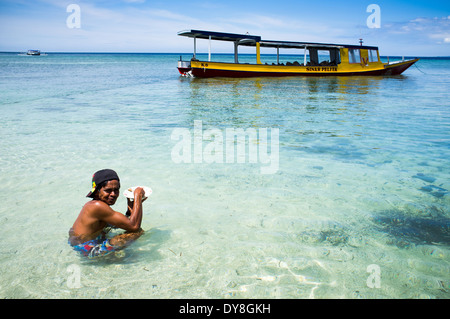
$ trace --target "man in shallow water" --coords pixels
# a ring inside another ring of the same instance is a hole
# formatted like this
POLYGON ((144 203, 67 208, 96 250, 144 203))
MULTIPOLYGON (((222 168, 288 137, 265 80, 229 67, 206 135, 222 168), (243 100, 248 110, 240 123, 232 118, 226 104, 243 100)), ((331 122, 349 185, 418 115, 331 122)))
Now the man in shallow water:
POLYGON ((77 251, 83 255, 90 258, 104 256, 116 251, 124 248, 143 234, 141 227, 142 217, 143 212, 142 207, 143 198, 145 193, 142 187, 137 188, 134 192, 134 201, 128 200, 128 208, 126 216, 121 213, 114 211, 110 206, 114 205, 119 195, 120 185, 120 181, 118 176, 115 171, 108 169, 103 169, 94 174, 92 180, 92 190, 86 196, 93 199, 85 204, 69 232, 69 244, 77 251), (123 229, 127 232, 115 236, 109 239, 106 236, 107 230, 110 226, 123 229))

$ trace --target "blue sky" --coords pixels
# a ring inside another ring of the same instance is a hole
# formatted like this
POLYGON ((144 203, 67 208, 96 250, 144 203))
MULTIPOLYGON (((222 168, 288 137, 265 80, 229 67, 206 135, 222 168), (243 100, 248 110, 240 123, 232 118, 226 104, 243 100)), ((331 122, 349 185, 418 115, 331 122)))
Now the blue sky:
MULTIPOLYGON (((0 51, 25 51, 29 49, 39 49, 48 52, 192 52, 192 39, 177 36, 178 31, 188 29, 198 29, 258 35, 267 40, 277 40, 355 44, 362 36, 364 44, 379 46, 382 55, 434 56, 450 56, 450 1, 424 0, 390 0, 386 1, 370 0, 333 0, 309 1, 297 0, 292 1, 242 0, 215 1, 199 0, 182 1, 132 0, 67 0, 0 0, 0 51), (66 11, 69 4, 77 4, 80 9, 80 28, 68 28, 66 21, 71 13, 66 11), (366 20, 373 13, 365 11, 369 4, 377 4, 380 9, 380 28, 368 28, 366 20)), ((213 52, 232 52, 232 44, 213 42, 213 52)), ((207 52, 207 41, 198 41, 198 51, 207 52)))

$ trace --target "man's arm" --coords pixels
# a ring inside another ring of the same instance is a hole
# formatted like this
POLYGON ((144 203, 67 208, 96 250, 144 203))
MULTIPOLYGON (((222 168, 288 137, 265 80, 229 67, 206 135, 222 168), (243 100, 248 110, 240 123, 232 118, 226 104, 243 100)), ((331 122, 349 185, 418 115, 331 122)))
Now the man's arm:
POLYGON ((134 193, 134 204, 132 208, 130 206, 131 215, 129 219, 126 216, 119 212, 114 211, 110 206, 105 203, 101 202, 97 202, 97 209, 95 210, 97 218, 109 224, 114 226, 131 232, 135 232, 139 231, 141 227, 143 209, 142 211, 142 198, 144 194, 144 190, 141 188, 137 188, 134 193))
POLYGON ((129 209, 131 213, 129 221, 134 225, 137 225, 137 229, 132 231, 138 231, 140 228, 142 220, 142 216, 143 212, 142 205, 143 200, 142 199, 145 193, 145 191, 140 187, 139 187, 135 189, 134 194, 134 200, 133 207, 129 207, 129 209))

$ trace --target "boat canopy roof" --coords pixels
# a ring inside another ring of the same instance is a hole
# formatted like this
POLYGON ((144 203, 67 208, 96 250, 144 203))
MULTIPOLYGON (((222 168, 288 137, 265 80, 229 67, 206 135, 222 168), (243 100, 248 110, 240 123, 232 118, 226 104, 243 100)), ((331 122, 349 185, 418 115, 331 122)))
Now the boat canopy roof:
POLYGON ((242 34, 228 33, 208 31, 196 30, 186 30, 178 32, 178 36, 183 36, 195 38, 208 39, 210 36, 212 40, 231 41, 236 42, 234 41, 247 40, 252 40, 255 42, 261 41, 261 37, 247 34, 242 34))
POLYGON ((304 42, 282 41, 262 40, 260 36, 245 34, 226 33, 220 32, 197 30, 186 30, 178 32, 178 36, 184 36, 194 38, 208 39, 211 37, 212 40, 239 42, 239 45, 250 46, 256 46, 256 42, 259 42, 261 47, 284 48, 305 48, 330 49, 334 48, 336 49, 343 48, 366 49, 378 50, 378 47, 374 46, 349 45, 341 44, 318 43, 304 42))
POLYGON ((304 42, 282 41, 262 40, 260 43, 261 48, 262 47, 288 48, 305 48, 328 49, 352 48, 359 49, 371 49, 378 50, 378 47, 372 46, 351 45, 343 44, 318 43, 308 42, 304 42))

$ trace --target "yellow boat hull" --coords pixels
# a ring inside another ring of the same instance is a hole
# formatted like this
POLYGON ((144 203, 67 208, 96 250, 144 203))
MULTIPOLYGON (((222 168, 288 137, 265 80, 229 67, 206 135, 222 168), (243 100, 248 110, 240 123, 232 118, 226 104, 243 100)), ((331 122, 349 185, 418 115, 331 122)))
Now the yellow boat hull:
POLYGON ((386 64, 378 62, 363 64, 358 63, 354 64, 340 64, 336 66, 293 66, 279 65, 229 63, 202 61, 192 60, 190 66, 192 75, 196 77, 257 77, 266 76, 270 77, 293 76, 336 76, 395 75, 401 74, 419 59, 410 60, 394 63, 386 64))

